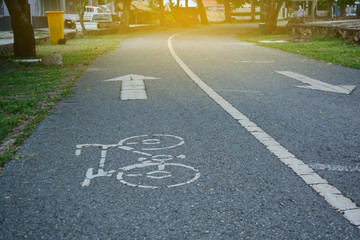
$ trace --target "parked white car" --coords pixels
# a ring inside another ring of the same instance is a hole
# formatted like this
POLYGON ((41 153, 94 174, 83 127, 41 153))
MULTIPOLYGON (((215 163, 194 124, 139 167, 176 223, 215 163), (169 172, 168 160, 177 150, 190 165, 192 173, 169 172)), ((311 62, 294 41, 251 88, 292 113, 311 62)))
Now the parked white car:
MULTIPOLYGON (((91 21, 93 15, 99 13, 104 13, 103 9, 99 7, 91 6, 87 6, 85 7, 84 18, 84 22, 91 21)), ((65 27, 71 28, 75 28, 76 21, 79 21, 79 14, 66 14, 66 13, 63 15, 65 27)))
MULTIPOLYGON (((108 28, 116 30, 118 30, 120 26, 120 17, 114 13, 99 13, 93 15, 91 21, 89 22, 84 22, 84 25, 86 30, 95 30, 108 28)), ((78 20, 76 23, 76 30, 78 31, 82 31, 81 23, 78 20)))

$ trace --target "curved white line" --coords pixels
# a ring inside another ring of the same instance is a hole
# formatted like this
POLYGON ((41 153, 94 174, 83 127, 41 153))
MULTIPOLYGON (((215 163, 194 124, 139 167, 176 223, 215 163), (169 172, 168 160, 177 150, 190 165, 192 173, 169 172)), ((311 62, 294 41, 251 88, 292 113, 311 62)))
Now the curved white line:
POLYGON ((168 40, 168 47, 171 54, 175 60, 190 78, 210 97, 245 128, 249 132, 282 162, 289 167, 301 178, 329 203, 333 207, 337 210, 343 213, 343 215, 348 221, 356 226, 360 231, 360 209, 353 201, 346 197, 336 188, 329 184, 326 180, 322 178, 316 173, 306 164, 302 161, 298 159, 279 143, 244 115, 218 94, 197 76, 179 57, 176 53, 172 45, 172 39, 177 36, 186 32, 184 32, 171 35, 168 40))

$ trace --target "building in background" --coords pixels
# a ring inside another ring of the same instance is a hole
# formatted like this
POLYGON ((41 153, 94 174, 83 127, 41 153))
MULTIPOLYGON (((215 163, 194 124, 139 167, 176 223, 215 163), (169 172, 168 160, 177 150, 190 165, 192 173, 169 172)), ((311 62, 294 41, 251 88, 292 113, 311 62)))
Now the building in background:
MULTIPOLYGON (((69 13, 76 13, 76 5, 82 1, 80 0, 28 0, 30 7, 30 11, 32 24, 34 28, 42 28, 47 27, 47 18, 46 11, 65 11, 69 13)), ((11 30, 11 20, 10 15, 7 8, 4 0, 0 0, 0 31, 7 31, 11 30)), ((88 0, 88 5, 98 6, 98 1, 96 0, 88 0)), ((113 2, 109 0, 107 2, 113 2)))

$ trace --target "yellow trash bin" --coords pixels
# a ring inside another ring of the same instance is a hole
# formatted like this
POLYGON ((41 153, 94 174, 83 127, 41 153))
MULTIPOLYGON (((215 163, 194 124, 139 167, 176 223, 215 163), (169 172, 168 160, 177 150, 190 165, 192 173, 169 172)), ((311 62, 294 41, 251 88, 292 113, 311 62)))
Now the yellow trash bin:
POLYGON ((47 16, 48 20, 49 31, 50 43, 53 44, 58 44, 59 39, 64 39, 64 26, 63 15, 65 11, 46 11, 47 16))

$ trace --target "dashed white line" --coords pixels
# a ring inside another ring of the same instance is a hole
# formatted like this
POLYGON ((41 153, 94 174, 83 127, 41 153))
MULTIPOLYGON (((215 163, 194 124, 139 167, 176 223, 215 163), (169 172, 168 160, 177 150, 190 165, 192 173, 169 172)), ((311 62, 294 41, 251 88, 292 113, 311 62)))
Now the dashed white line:
POLYGON ((172 39, 177 36, 184 33, 178 33, 169 37, 168 42, 168 47, 171 54, 175 60, 185 72, 200 88, 248 131, 282 162, 290 168, 320 195, 333 207, 337 210, 343 213, 343 215, 348 221, 356 226, 360 231, 360 208, 352 201, 344 196, 339 190, 332 186, 324 179, 316 173, 306 164, 297 158, 284 147, 250 120, 244 115, 218 94, 197 76, 179 57, 176 53, 172 45, 172 39))

